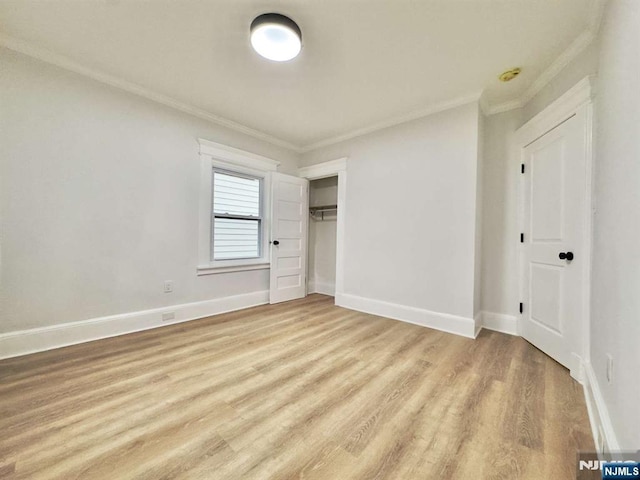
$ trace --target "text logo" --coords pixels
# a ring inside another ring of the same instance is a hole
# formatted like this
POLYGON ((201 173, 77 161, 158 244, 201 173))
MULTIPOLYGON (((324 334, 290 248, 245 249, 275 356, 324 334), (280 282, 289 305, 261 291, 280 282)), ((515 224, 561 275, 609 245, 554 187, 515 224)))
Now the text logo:
POLYGON ((576 480, 640 480, 640 451, 617 451, 613 452, 609 451, 600 453, 594 451, 586 452, 578 452, 576 467, 576 480))
POLYGON ((604 462, 602 466, 602 480, 627 479, 640 479, 640 463, 631 461, 623 461, 621 462, 604 462))

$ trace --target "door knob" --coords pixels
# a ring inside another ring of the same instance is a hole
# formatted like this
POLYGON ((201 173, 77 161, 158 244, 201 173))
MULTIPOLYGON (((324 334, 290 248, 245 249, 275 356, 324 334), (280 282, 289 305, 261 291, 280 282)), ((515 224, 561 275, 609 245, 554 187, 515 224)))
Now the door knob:
POLYGON ((278 246, 280 242, 278 240, 274 240, 273 243, 273 245, 277 246, 277 244, 278 246))
POLYGON ((560 252, 559 255, 559 259, 563 260, 567 260, 570 261, 574 259, 574 254, 571 252, 560 252))

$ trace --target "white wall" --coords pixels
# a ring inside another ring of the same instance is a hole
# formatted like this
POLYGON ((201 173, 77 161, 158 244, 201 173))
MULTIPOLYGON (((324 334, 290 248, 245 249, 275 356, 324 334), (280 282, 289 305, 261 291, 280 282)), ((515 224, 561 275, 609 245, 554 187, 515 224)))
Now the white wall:
POLYGON ((516 315, 518 310, 517 249, 518 236, 517 219, 517 184, 519 163, 513 156, 511 149, 514 133, 521 123, 521 110, 519 109, 486 117, 484 131, 483 212, 482 245, 482 311, 506 315, 516 315))
MULTIPOLYGON (((309 198, 310 206, 314 206, 333 205, 337 204, 338 182, 338 177, 336 176, 324 178, 310 181, 310 189, 309 198)), ((335 211, 332 215, 335 216, 335 211)))
POLYGON ((268 289, 268 270, 196 277, 198 242, 198 202, 200 171, 197 137, 201 137, 281 160, 283 172, 295 172, 298 155, 27 57, 2 49, 0 53, 0 94, 2 113, 0 120, 0 157, 2 240, 0 333, 123 313, 268 289), (162 293, 164 280, 174 280, 176 289, 170 294, 162 293))
POLYGON ((591 362, 620 444, 623 449, 635 450, 640 448, 640 252, 638 248, 640 234, 640 2, 629 0, 614 0, 608 3, 602 29, 596 109, 596 123, 595 202, 592 287, 591 362), (614 359, 614 382, 610 386, 606 379, 606 353, 612 354, 614 359))
MULTIPOLYGON (((335 211, 324 213, 324 219, 317 219, 311 218, 309 224, 309 291, 333 295, 335 293, 337 216, 335 211)), ((337 176, 310 181, 310 206, 337 205, 337 176)))
POLYGON ((344 293, 399 305, 471 318, 474 310, 474 265, 477 161, 478 157, 478 108, 475 103, 464 106, 304 154, 301 163, 308 165, 348 156, 347 168, 346 229, 344 293))
POLYGON ((476 186, 475 231, 474 258, 474 309, 473 307, 474 319, 482 311, 482 291, 483 287, 482 283, 483 251, 483 239, 482 235, 483 227, 484 182, 484 160, 485 126, 485 115, 480 111, 478 111, 477 158, 476 186))

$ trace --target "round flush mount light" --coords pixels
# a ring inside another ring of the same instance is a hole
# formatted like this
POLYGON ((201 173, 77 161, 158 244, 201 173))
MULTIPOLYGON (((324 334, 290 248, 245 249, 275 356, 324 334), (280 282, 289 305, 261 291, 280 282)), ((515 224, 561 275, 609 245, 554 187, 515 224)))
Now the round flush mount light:
POLYGON ((298 55, 302 48, 301 31, 297 24, 289 18, 283 15, 275 13, 268 13, 260 15, 253 20, 250 27, 251 43, 255 51, 262 56, 270 60, 281 62, 287 61, 294 58, 298 55))
POLYGON ((502 82, 508 82, 512 80, 518 76, 521 72, 521 68, 517 67, 511 69, 504 72, 498 76, 498 79, 502 82))

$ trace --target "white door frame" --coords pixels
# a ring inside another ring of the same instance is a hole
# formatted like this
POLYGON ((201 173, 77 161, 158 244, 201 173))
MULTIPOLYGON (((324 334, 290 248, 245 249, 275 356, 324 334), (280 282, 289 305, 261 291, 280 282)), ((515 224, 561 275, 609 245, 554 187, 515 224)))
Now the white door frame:
POLYGON ((346 224, 345 220, 347 177, 347 163, 348 157, 344 157, 338 159, 298 169, 298 175, 310 181, 334 176, 338 176, 336 243, 336 270, 335 295, 336 305, 339 305, 340 297, 344 292, 344 252, 345 230, 346 224))
MULTIPOLYGON (((584 364, 590 362, 589 354, 590 336, 590 289, 592 238, 592 214, 593 210, 592 179, 593 158, 592 151, 592 142, 594 81, 595 77, 587 76, 550 105, 516 131, 514 145, 515 157, 519 163, 523 163, 524 148, 540 137, 579 112, 584 112, 585 146, 585 165, 586 169, 584 218, 585 232, 582 248, 585 253, 582 257, 585 263, 582 285, 584 303, 583 306, 584 318, 579 326, 581 351, 577 352, 570 370, 572 377, 583 383, 584 378, 584 364)), ((525 180, 520 176, 518 192, 518 227, 520 232, 524 231, 525 212, 524 197, 524 190, 525 180)), ((524 298, 523 272, 525 267, 523 260, 524 249, 519 244, 519 258, 518 277, 520 298, 524 298)))

